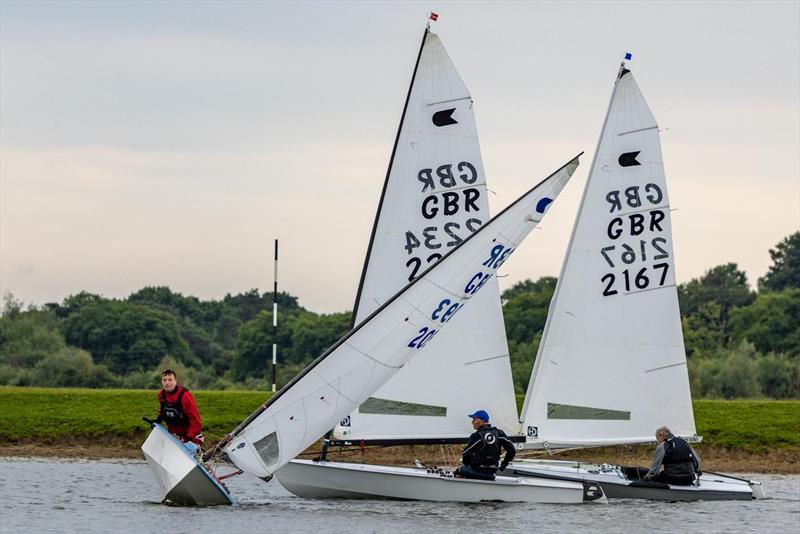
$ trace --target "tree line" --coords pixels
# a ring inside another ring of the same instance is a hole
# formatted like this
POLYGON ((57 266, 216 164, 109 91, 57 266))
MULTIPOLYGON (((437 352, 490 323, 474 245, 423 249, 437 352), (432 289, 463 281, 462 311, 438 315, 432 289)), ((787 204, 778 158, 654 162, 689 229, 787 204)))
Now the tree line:
MULTIPOLYGON (((183 384, 195 389, 270 389, 271 381, 273 295, 253 290, 208 301, 179 294, 166 287, 146 287, 123 299, 110 299, 83 291, 60 302, 30 307, 6 293, 0 323, 0 385, 56 387, 158 388, 161 368, 176 368, 183 384)), ((702 276, 680 285, 678 291, 692 392, 695 398, 800 398, 800 232, 794 232, 770 250, 772 264, 765 276, 759 279, 757 291, 748 286, 746 274, 733 263, 716 266, 702 276)), ((277 334, 279 360, 277 381, 279 388, 349 330, 351 313, 318 314, 299 306, 297 297, 279 292, 277 301, 281 316, 277 334)), ((525 392, 557 280, 553 276, 518 283, 501 294, 515 389, 525 392)))

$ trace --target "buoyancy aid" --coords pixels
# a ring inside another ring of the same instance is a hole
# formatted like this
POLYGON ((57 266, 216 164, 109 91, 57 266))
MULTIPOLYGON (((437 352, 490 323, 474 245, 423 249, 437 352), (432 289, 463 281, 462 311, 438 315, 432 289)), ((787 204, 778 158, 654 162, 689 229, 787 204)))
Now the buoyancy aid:
POLYGON ((676 436, 665 440, 665 449, 662 463, 665 473, 672 476, 682 476, 688 478, 693 478, 697 469, 695 456, 691 447, 683 438, 676 436))
POLYGON ((471 452, 471 459, 470 466, 483 469, 491 469, 495 470, 498 468, 500 461, 501 448, 499 444, 499 434, 497 429, 488 424, 475 431, 479 438, 471 452))
POLYGON ((166 401, 167 393, 162 391, 160 402, 161 408, 160 418, 169 425, 172 424, 179 424, 188 420, 182 404, 183 395, 189 390, 181 386, 176 386, 181 388, 176 399, 172 402, 166 401))

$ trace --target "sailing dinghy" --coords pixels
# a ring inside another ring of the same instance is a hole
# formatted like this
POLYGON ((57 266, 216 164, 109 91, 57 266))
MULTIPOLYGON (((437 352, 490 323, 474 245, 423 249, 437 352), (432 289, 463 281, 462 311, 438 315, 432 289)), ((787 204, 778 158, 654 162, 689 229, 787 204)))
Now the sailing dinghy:
POLYGON ((159 423, 151 423, 152 431, 141 447, 147 461, 163 489, 163 500, 177 505, 199 505, 203 506, 235 504, 235 500, 225 487, 187 447, 159 423))
MULTIPOLYGON (((486 182, 476 130, 472 98, 439 38, 425 30, 389 165, 354 308, 354 322, 360 322, 417 275, 420 266, 435 262, 489 218, 486 182)), ((466 443, 472 430, 466 415, 481 406, 490 411, 494 425, 521 439, 498 286, 494 276, 430 347, 424 357, 414 359, 340 422, 325 445, 390 445, 466 443)), ((285 488, 305 498, 385 498, 454 501, 496 500, 538 502, 579 502, 575 486, 557 486, 533 479, 500 476, 493 482, 457 479, 441 470, 325 461, 325 453, 321 461, 293 460, 275 474, 285 488)), ((587 484, 584 499, 602 498, 595 485, 587 484)))
MULTIPOLYGON (((664 425, 688 440, 697 442, 676 287, 670 215, 658 125, 624 61, 617 75, 608 110, 549 312, 522 412, 527 448, 549 450, 652 442, 655 428, 664 425)), ((608 498, 619 497, 671 500, 722 499, 748 499, 764 496, 760 483, 712 473, 703 474, 694 486, 682 486, 640 481, 639 469, 587 463, 524 460, 511 463, 512 473, 564 480, 599 482, 608 498)))
MULTIPOLYGON (((489 219, 488 193, 471 96, 438 36, 425 29, 387 172, 353 310, 353 324, 358 324, 429 265, 439 259, 489 219)), ((437 336, 437 343, 428 349, 428 357, 413 360, 341 422, 334 430, 332 444, 396 445, 412 443, 461 443, 472 430, 466 415, 480 407, 492 414, 492 423, 510 435, 521 433, 497 280, 493 276, 446 331, 437 336), (466 390, 473 395, 459 394, 466 390)))

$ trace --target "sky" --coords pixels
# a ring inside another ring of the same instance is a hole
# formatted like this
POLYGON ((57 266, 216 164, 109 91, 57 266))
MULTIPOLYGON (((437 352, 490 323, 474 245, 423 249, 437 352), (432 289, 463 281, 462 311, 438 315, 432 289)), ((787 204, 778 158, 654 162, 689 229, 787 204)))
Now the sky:
POLYGON ((768 250, 800 227, 800 2, 224 2, 2 2, 0 6, 0 291, 32 304, 57 301, 83 290, 121 299, 145 286, 164 285, 185 294, 211 300, 255 288, 270 292, 273 281, 273 241, 280 239, 279 288, 296 296, 306 309, 327 313, 351 310, 396 131, 428 12, 440 14, 433 26, 472 94, 493 213, 498 211, 582 150, 582 165, 537 230, 504 266, 501 289, 527 278, 558 275, 622 53, 634 54, 629 66, 659 123, 671 206, 678 283, 688 281, 716 265, 735 261, 754 285, 771 264, 768 250))

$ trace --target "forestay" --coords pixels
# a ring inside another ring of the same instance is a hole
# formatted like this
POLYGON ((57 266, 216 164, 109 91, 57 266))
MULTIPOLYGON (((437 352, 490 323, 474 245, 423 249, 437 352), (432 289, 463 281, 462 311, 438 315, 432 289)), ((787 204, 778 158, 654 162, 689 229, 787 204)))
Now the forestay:
POLYGON ((677 435, 692 436, 695 430, 676 288, 670 212, 661 151, 658 126, 631 73, 623 66, 620 70, 549 313, 523 409, 523 426, 529 447, 589 446, 653 441, 654 429, 667 424, 677 435))
POLYGON ((221 444, 228 456, 242 471, 261 477, 267 477, 309 446, 341 419, 362 403, 416 355, 421 352, 420 358, 437 355, 424 350, 427 345, 435 346, 437 335, 470 299, 494 277, 497 270, 541 219, 547 207, 562 189, 579 164, 576 157, 454 248, 441 260, 416 278, 342 338, 233 431, 221 444))
MULTIPOLYGON (((389 298, 490 218, 485 176, 476 129, 472 97, 437 36, 426 30, 416 65, 379 206, 354 309, 354 324, 361 322, 389 298)), ((436 344, 427 349, 427 357, 413 360, 341 422, 334 432, 334 439, 377 441, 432 439, 465 439, 472 430, 465 415, 483 407, 492 414, 492 422, 510 434, 520 432, 498 286, 494 276, 474 298, 477 302, 458 314, 460 319, 438 335, 436 344)))

